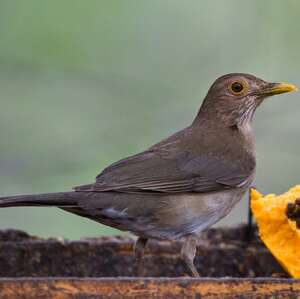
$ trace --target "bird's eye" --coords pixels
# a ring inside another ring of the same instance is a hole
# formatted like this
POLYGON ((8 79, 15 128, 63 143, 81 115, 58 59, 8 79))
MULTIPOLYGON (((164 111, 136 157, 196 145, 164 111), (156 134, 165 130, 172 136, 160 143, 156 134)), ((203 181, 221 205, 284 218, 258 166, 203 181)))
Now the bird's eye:
POLYGON ((238 81, 233 82, 229 87, 229 91, 233 94, 235 95, 239 95, 243 93, 244 93, 244 92, 246 88, 246 86, 244 82, 238 81))

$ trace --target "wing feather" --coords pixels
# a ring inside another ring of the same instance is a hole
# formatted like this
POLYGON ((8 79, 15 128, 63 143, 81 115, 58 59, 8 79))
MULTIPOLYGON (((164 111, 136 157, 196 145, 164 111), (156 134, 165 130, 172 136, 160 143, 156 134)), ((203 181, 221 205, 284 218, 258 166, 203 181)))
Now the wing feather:
POLYGON ((122 160, 113 164, 105 169, 102 173, 98 175, 94 184, 75 187, 75 191, 82 191, 103 192, 107 191, 130 192, 147 192, 170 193, 203 192, 208 192, 237 187, 247 184, 252 177, 256 165, 252 165, 246 169, 237 161, 228 161, 224 159, 208 155, 193 155, 187 152, 183 152, 179 154, 175 154, 171 152, 167 155, 156 150, 149 150, 142 153, 122 160))

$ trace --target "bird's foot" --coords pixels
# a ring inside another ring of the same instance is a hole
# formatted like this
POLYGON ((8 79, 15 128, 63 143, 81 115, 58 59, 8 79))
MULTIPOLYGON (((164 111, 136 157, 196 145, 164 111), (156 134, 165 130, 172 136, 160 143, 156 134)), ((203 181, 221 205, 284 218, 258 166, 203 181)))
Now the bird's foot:
POLYGON ((200 277, 200 276, 194 264, 194 259, 196 255, 197 245, 197 240, 194 236, 190 236, 188 237, 187 237, 183 244, 181 251, 181 257, 185 262, 190 271, 191 272, 193 277, 200 277))
POLYGON ((139 277, 143 277, 144 275, 143 258, 146 244, 147 244, 148 239, 144 238, 138 238, 135 244, 134 250, 135 256, 135 260, 136 268, 135 266, 137 276, 139 277))

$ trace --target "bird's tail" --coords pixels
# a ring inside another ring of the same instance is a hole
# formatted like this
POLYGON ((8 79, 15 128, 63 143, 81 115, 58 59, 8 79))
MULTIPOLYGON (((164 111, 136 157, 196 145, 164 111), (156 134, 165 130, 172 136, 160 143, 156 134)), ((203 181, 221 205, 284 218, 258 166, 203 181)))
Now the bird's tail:
POLYGON ((0 208, 6 207, 29 206, 50 206, 65 207, 69 207, 76 206, 78 199, 83 195, 79 192, 61 192, 57 193, 38 194, 34 195, 23 195, 4 197, 0 197, 0 208))

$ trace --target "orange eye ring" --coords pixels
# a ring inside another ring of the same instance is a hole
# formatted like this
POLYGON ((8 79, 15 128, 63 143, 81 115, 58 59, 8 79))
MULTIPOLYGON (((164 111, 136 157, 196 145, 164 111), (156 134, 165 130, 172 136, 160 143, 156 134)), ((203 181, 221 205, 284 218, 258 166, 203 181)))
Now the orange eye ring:
POLYGON ((230 92, 234 95, 239 95, 244 94, 247 90, 247 84, 243 81, 234 81, 234 82, 230 84, 228 88, 230 92))

